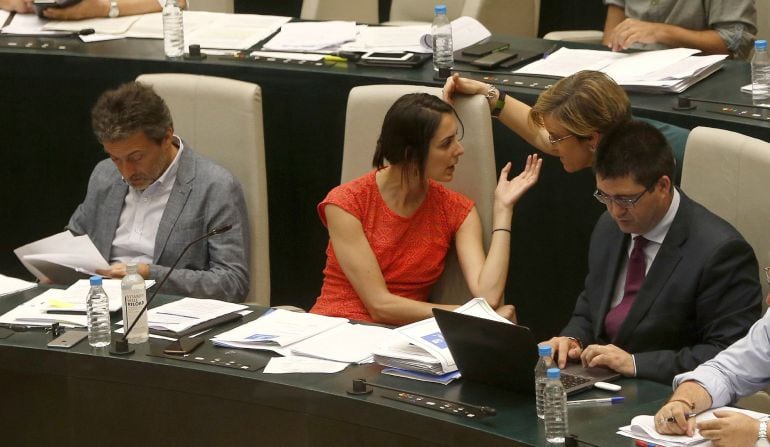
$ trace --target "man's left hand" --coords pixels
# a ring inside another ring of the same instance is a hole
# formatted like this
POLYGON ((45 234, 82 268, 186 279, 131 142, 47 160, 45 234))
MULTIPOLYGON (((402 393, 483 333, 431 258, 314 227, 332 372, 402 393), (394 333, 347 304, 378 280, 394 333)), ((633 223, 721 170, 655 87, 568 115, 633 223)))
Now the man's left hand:
POLYGON ((586 347, 581 354, 581 360, 584 367, 594 367, 601 366, 609 368, 625 376, 634 377, 636 372, 631 354, 630 354, 614 345, 598 345, 594 344, 586 347))
POLYGON ((660 40, 658 35, 661 29, 661 24, 652 22, 641 21, 635 19, 627 18, 615 27, 612 31, 608 46, 614 51, 621 51, 628 48, 635 43, 642 43, 649 44, 656 43, 660 40))
POLYGON ((730 411, 714 411, 715 419, 702 422, 697 424, 700 434, 706 438, 710 439, 714 447, 731 447, 754 446, 757 440, 757 436, 759 429, 759 421, 742 413, 730 411))
MULTIPOLYGON (((96 270, 96 273, 102 276, 115 279, 119 279, 124 277, 127 273, 126 264, 124 263, 114 263, 107 269, 96 270)), ((139 263, 137 266, 138 273, 146 280, 149 275, 149 264, 139 263)))

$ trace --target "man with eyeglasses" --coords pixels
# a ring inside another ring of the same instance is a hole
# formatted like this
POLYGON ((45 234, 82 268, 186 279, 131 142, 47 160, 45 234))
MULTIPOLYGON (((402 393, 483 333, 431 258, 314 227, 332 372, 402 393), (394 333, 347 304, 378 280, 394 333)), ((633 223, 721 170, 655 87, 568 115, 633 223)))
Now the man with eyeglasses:
POLYGON ((672 150, 661 133, 649 124, 638 121, 628 121, 603 136, 596 154, 595 168, 597 187, 594 196, 608 208, 594 227, 589 249, 589 272, 572 316, 561 335, 548 341, 556 353, 559 366, 563 368, 568 359, 581 361, 586 366, 604 366, 625 375, 670 383, 675 375, 694 368, 743 336, 760 314, 761 290, 757 275, 758 265, 751 247, 731 225, 692 200, 673 186, 671 179, 675 168, 672 150))

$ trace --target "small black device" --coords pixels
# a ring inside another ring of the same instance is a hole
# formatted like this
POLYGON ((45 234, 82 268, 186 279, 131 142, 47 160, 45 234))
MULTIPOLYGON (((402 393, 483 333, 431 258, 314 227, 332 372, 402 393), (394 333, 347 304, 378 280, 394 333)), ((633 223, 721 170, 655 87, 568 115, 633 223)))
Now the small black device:
POLYGON ((166 347, 163 351, 166 354, 173 354, 178 355, 187 354, 193 351, 204 342, 204 338, 194 337, 181 337, 175 342, 173 342, 166 347))
POLYGON ((462 50, 463 55, 477 58, 488 55, 488 54, 509 49, 511 44, 501 42, 493 41, 489 41, 487 42, 474 44, 462 50))
POLYGON ((515 59, 518 55, 517 53, 506 51, 498 51, 489 54, 478 59, 473 60, 470 64, 484 68, 494 68, 498 66, 511 59, 515 59))
POLYGON ((56 338, 50 341, 46 346, 53 348, 70 348, 76 345, 88 335, 87 331, 79 330, 70 330, 65 332, 56 338))
POLYGON ((33 5, 38 16, 43 17, 43 10, 50 8, 62 8, 72 6, 76 4, 80 3, 81 0, 33 0, 33 5))
POLYGON ((395 68, 414 68, 419 66, 432 57, 431 53, 417 54, 408 52, 398 53, 370 52, 363 55, 355 64, 363 66, 388 67, 395 68))

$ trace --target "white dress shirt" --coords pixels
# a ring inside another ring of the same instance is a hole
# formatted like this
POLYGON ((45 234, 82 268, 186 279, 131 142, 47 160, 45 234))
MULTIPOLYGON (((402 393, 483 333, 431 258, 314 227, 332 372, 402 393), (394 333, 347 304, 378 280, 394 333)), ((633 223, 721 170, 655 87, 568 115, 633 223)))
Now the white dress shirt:
POLYGON ((175 158, 162 175, 154 182, 142 191, 129 186, 129 190, 126 196, 111 250, 111 262, 119 262, 126 263, 131 262, 153 264, 155 241, 161 219, 176 179, 179 158, 184 148, 181 139, 175 135, 173 136, 179 147, 175 158))

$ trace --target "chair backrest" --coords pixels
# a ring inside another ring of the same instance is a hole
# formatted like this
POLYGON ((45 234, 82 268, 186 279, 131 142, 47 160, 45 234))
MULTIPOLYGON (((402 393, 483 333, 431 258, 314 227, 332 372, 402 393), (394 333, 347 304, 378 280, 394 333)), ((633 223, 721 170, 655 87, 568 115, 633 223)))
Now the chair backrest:
POLYGON ((475 18, 494 34, 503 35, 536 37, 538 25, 536 10, 539 5, 536 0, 392 0, 389 20, 387 24, 393 25, 415 23, 432 23, 435 4, 446 4, 448 19, 453 20, 461 16, 466 16, 475 18))
POLYGON ((188 0, 188 9, 196 11, 204 11, 217 12, 234 13, 234 0, 188 0))
POLYGON ((308 20, 345 20, 354 21, 361 23, 375 24, 379 23, 379 8, 377 0, 303 0, 302 3, 300 18, 308 20))
MULTIPOLYGON (((767 197, 770 190, 770 143, 730 131, 706 127, 697 127, 690 132, 685 151, 681 186, 684 192, 713 212, 729 222, 740 232, 753 247, 761 268, 765 266, 770 258, 770 208, 767 197)), ((759 271, 764 294, 767 294, 768 290, 763 271, 759 271)))
MULTIPOLYGON (((485 250, 489 246, 492 217, 492 209, 496 179, 496 172, 490 112, 486 99, 481 95, 457 98, 455 107, 464 126, 464 135, 462 140, 465 150, 455 173, 454 179, 446 186, 474 200, 482 222, 485 250)), ((385 114, 395 100, 407 93, 425 92, 441 97, 441 90, 437 88, 409 85, 373 85, 353 88, 350 93, 347 108, 341 182, 346 182, 372 170, 372 160, 385 114)), ((433 301, 445 303, 465 303, 471 295, 460 269, 456 254, 453 248, 447 256, 446 267, 441 279, 432 291, 433 301)))
POLYGON ((170 108, 174 122, 175 131, 196 151, 226 168, 240 181, 244 191, 250 223, 251 246, 250 273, 250 291, 246 301, 269 306, 270 298, 270 280, 268 214, 261 88, 255 84, 224 78, 175 73, 163 74, 146 74, 138 77, 137 81, 150 86, 161 96, 170 108))

